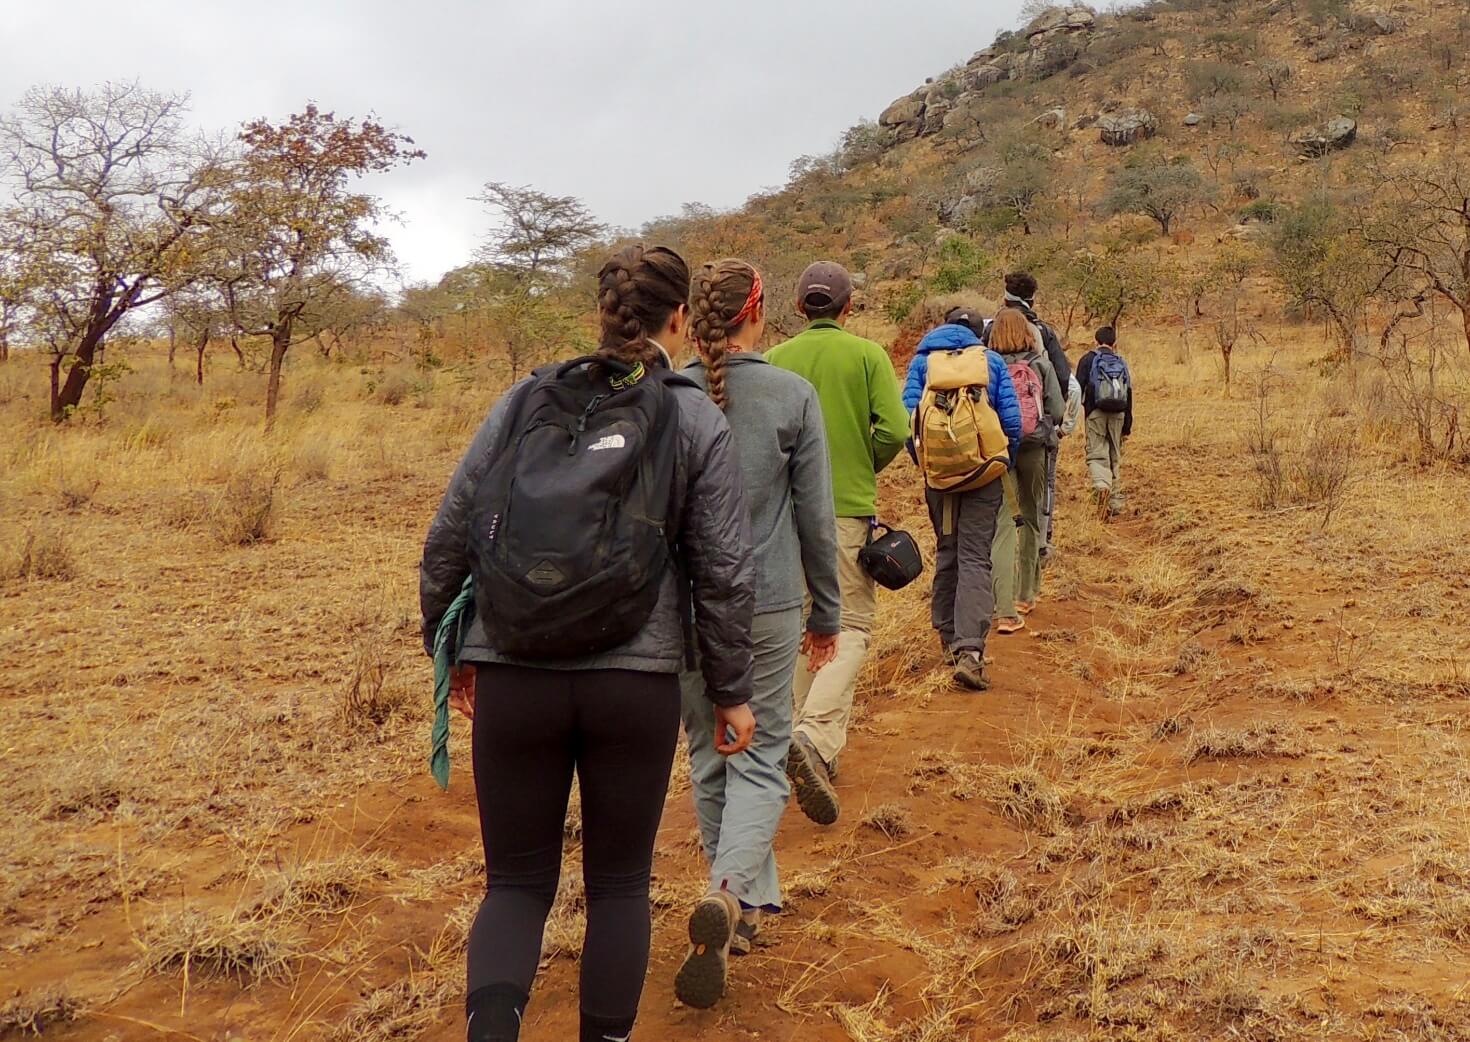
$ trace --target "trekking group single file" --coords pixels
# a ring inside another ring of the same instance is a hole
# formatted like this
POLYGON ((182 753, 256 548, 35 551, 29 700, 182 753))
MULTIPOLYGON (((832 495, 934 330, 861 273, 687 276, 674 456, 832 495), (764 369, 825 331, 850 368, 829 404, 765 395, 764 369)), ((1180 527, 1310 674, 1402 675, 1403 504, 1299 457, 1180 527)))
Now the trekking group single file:
POLYGON ((819 827, 840 819, 839 761, 847 752, 855 689, 870 646, 879 594, 931 575, 930 620, 955 691, 973 697, 991 688, 991 637, 1021 633, 1044 591, 1044 566, 1054 546, 1057 456, 1085 415, 1087 465, 1100 518, 1122 511, 1121 460, 1133 423, 1133 375, 1108 327, 1073 371, 1058 335, 1036 315, 1037 281, 1025 272, 1006 276, 1004 305, 990 318, 960 307, 923 338, 901 386, 885 348, 848 330, 855 303, 853 277, 839 264, 819 260, 801 274, 794 297, 805 330, 766 351, 766 293, 761 273, 738 258, 709 262, 693 273, 674 250, 630 245, 612 256, 599 272, 599 350, 537 370, 496 401, 452 478, 426 540, 419 579, 425 645, 435 662, 435 715, 429 763, 437 781, 449 784, 449 708, 472 719, 471 753, 488 885, 467 941, 466 1031, 469 1042, 516 1042, 537 972, 545 923, 558 889, 567 804, 574 779, 580 788, 587 918, 580 987, 580 1042, 631 1039, 650 961, 650 870, 678 738, 684 732, 707 884, 689 907, 687 952, 671 984, 685 1006, 707 1010, 727 996, 733 960, 763 943, 764 921, 784 908, 775 836, 791 799, 819 827), (935 533, 934 561, 924 562, 913 537, 882 520, 877 477, 908 449, 935 533))

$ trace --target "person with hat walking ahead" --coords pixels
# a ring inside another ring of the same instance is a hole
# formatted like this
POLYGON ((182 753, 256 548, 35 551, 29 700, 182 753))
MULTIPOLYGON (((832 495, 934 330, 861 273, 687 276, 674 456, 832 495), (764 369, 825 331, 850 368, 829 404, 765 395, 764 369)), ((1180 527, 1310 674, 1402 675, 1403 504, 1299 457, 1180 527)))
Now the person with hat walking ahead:
POLYGON ((796 716, 787 768, 801 809, 812 820, 823 825, 835 823, 841 810, 832 778, 834 763, 845 747, 857 677, 865 660, 876 611, 876 585, 858 564, 858 554, 868 541, 876 512, 877 476, 902 450, 908 434, 908 418, 891 360, 883 347, 844 329, 852 310, 853 286, 850 274, 839 264, 822 260, 808 267, 797 282, 797 311, 810 323, 802 333, 767 353, 769 363, 805 378, 815 389, 821 405, 831 464, 839 560, 841 628, 835 659, 815 673, 799 666, 795 683, 796 716))

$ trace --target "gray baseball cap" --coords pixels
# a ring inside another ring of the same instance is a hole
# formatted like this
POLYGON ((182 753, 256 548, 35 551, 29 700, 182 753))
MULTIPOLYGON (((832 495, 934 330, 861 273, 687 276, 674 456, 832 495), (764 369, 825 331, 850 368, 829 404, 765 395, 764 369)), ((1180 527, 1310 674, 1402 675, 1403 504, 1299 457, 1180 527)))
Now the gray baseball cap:
POLYGON ((842 265, 828 261, 820 261, 810 265, 802 274, 797 284, 797 299, 802 303, 821 308, 847 303, 852 295, 853 287, 850 274, 842 265))

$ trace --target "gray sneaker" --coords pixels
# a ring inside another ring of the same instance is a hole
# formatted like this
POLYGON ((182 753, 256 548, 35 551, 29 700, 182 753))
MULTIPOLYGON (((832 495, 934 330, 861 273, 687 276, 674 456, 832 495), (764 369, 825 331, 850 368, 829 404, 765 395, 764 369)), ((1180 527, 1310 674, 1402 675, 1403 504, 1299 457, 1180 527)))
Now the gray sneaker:
POLYGON ((828 767, 807 738, 799 733, 793 736, 787 761, 787 771, 801 811, 813 822, 824 826, 833 824, 838 820, 840 809, 838 797, 832 783, 828 767))
POLYGON ((990 687, 990 679, 988 670, 980 654, 972 651, 967 651, 959 654, 953 679, 958 686, 977 692, 987 691, 990 687))
POLYGON ((731 956, 744 956, 750 954, 756 944, 760 931, 763 915, 762 909, 742 909, 740 919, 735 928, 735 933, 730 950, 731 956))

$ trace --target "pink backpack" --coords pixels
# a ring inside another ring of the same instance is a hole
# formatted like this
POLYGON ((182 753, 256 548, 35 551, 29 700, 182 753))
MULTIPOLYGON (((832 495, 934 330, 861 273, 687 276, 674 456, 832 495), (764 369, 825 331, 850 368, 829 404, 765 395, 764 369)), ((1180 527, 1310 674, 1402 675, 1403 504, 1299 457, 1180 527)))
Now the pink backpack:
POLYGON ((1044 409, 1044 387, 1041 379, 1031 364, 1027 361, 1022 360, 1011 363, 1008 368, 1019 402, 1022 419, 1022 433, 1023 439, 1032 436, 1040 425, 1044 409))

